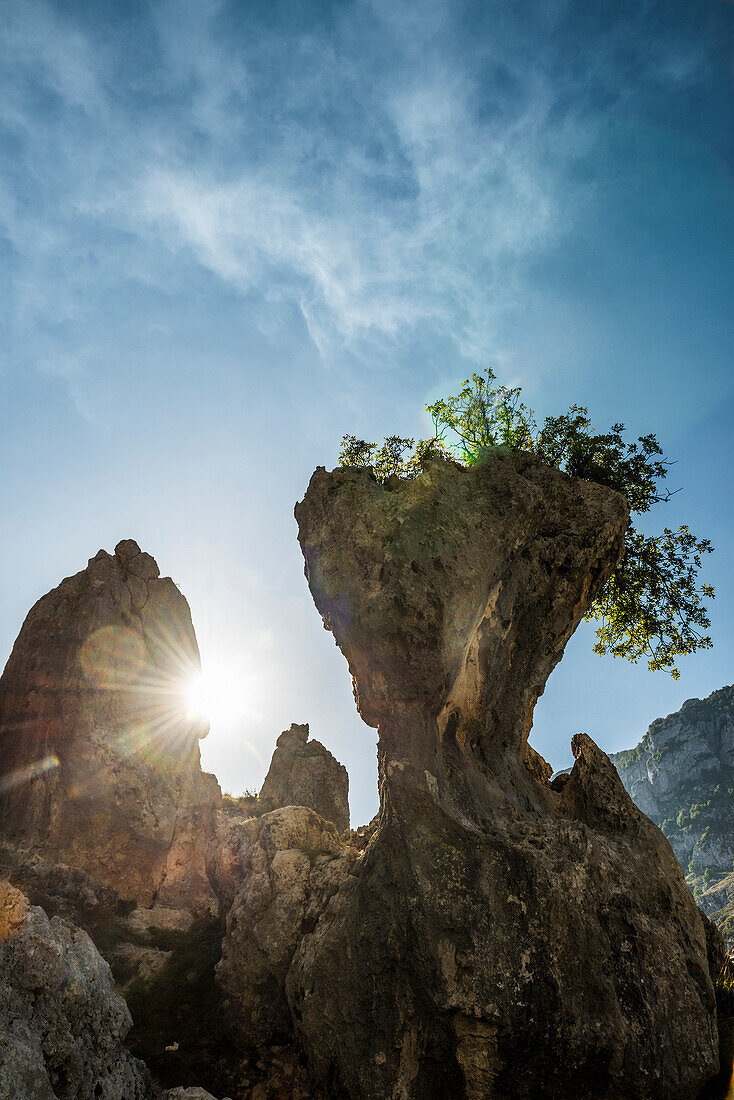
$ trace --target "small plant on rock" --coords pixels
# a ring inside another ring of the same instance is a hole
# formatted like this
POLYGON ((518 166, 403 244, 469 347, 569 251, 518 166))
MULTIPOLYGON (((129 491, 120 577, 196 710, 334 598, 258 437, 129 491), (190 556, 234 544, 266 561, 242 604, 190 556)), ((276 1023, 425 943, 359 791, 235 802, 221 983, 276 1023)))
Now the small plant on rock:
MULTIPOLYGON (((662 485, 672 463, 664 457, 656 436, 652 433, 633 440, 625 439, 625 424, 615 423, 604 433, 595 432, 587 408, 574 404, 563 415, 547 417, 539 428, 533 411, 521 401, 521 388, 498 385, 492 369, 466 379, 458 393, 426 406, 434 427, 434 436, 426 441, 389 435, 381 446, 345 434, 339 454, 340 465, 371 467, 378 482, 388 484, 391 479, 416 477, 427 460, 443 455, 468 466, 478 466, 490 455, 504 449, 530 451, 548 465, 575 476, 607 486, 626 495, 632 516, 647 513, 654 505, 669 501, 673 494, 662 485)), ((698 539, 685 524, 676 530, 665 527, 658 535, 645 535, 630 524, 627 530, 623 557, 585 616, 597 625, 595 652, 638 662, 645 657, 650 670, 665 670, 678 680, 677 658, 713 646, 707 631, 711 624, 703 600, 715 598, 713 587, 697 583, 703 557, 714 549, 708 539, 698 539)))

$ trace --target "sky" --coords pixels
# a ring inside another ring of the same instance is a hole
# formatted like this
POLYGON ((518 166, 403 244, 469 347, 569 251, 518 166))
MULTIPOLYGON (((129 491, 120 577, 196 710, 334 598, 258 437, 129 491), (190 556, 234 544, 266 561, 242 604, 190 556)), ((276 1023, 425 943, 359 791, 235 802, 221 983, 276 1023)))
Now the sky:
POLYGON ((731 424, 734 419, 734 4, 720 0, 549 0, 545 3, 447 0, 237 0, 0 0, 0 662, 4 662, 29 608, 45 592, 122 538, 135 538, 175 580, 190 602, 205 670, 240 701, 214 715, 202 760, 231 794, 260 787, 278 732, 302 721, 350 770, 352 824, 367 822, 377 809, 375 733, 356 715, 346 663, 322 625, 305 583, 293 512, 316 465, 334 467, 344 432, 370 439, 429 434, 424 406, 488 364, 543 417, 580 402, 601 429, 621 419, 633 434, 654 431, 675 463, 668 484, 682 490, 650 517, 652 529, 684 523, 716 545, 705 572, 718 591, 711 612, 714 648, 683 660, 680 679, 592 654, 593 628, 579 628, 537 707, 532 743, 558 769, 571 763, 570 737, 583 729, 609 752, 635 744, 653 719, 733 681, 734 616, 731 424))

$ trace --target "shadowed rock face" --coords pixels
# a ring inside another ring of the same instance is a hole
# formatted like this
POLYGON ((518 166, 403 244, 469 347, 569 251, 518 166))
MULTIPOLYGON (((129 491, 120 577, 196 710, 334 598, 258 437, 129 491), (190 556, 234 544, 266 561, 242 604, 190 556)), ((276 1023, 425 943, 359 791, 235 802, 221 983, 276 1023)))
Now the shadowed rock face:
POLYGON ((50 922, 42 908, 30 907, 22 893, 0 879, 0 1096, 19 1100, 92 1100, 98 1096, 113 1100, 152 1100, 154 1092, 146 1066, 130 1055, 122 1045, 133 1021, 123 999, 115 992, 111 972, 86 933, 55 916, 50 922))
POLYGON ((185 684, 199 668, 199 655, 188 605, 171 578, 161 578, 155 561, 130 539, 117 545, 114 555, 100 551, 83 570, 43 597, 29 612, 0 681, 0 826, 2 833, 50 859, 86 869, 94 878, 139 903, 186 907, 203 914, 217 909, 206 874, 204 849, 214 829, 216 808, 221 796, 214 778, 201 773, 198 742, 208 729, 186 716, 185 684))
POLYGON ((383 489, 362 469, 317 470, 296 513, 311 594, 349 663, 358 710, 379 732, 381 810, 377 831, 364 854, 297 949, 286 980, 290 1009, 312 1065, 336 1095, 365 1100, 376 1095, 403 1100, 537 1096, 540 1082, 545 1097, 692 1098, 718 1065, 716 1024, 703 925, 667 841, 633 805, 607 757, 583 734, 573 738, 574 769, 552 789, 549 766, 526 744, 534 705, 573 631, 618 560, 628 519, 626 504, 619 494, 546 468, 529 455, 511 454, 469 470, 444 462, 430 462, 416 480, 383 489))
POLYGON ((309 741, 309 726, 294 724, 278 738, 269 770, 259 795, 259 804, 266 812, 284 806, 304 806, 313 809, 323 818, 334 823, 341 832, 349 828, 349 806, 348 801, 349 781, 346 769, 319 741, 309 741))

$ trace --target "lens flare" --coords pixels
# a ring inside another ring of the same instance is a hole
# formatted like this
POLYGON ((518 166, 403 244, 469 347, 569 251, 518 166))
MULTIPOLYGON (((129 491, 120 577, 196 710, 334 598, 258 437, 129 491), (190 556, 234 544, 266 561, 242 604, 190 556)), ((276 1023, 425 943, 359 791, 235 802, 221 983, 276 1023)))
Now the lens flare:
POLYGON ((0 793, 26 782, 59 766, 59 758, 54 755, 49 755, 41 759, 14 771, 0 779, 0 793))
POLYGON ((124 625, 108 625, 91 632, 80 648, 79 659, 86 683, 93 692, 109 693, 110 703, 101 701, 109 734, 117 729, 117 749, 124 756, 143 755, 152 765, 163 764, 178 753, 190 750, 192 740, 206 736, 205 722, 187 713, 186 687, 199 666, 196 644, 191 627, 164 601, 147 620, 144 635, 124 625))
POLYGON ((136 682, 142 670, 145 658, 144 647, 139 637, 128 628, 117 626, 105 626, 93 632, 83 643, 80 653, 80 662, 86 678, 94 687, 112 689, 122 689, 136 682))

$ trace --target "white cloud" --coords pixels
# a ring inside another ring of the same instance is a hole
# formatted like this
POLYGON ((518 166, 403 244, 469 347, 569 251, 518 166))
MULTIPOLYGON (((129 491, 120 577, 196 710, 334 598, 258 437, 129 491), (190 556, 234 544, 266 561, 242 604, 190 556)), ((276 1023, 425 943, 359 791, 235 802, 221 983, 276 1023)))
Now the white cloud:
MULTIPOLYGON (((244 168, 234 181, 221 182, 215 173, 183 167, 154 167, 142 175, 135 204, 149 232, 162 234, 169 247, 188 247, 200 262, 228 282, 247 290, 260 285, 275 285, 298 302, 316 342, 325 349, 337 341, 356 342, 371 334, 393 337, 417 325, 431 324, 455 338, 466 353, 485 356, 497 315, 516 301, 519 264, 564 229, 569 208, 561 203, 562 176, 548 168, 542 107, 535 106, 510 132, 493 138, 472 120, 460 80, 415 81, 411 87, 389 95, 385 107, 410 168, 415 197, 377 204, 366 198, 366 182, 358 157, 345 169, 333 159, 324 192, 314 196, 309 181, 300 189, 297 169, 289 178, 244 168)), ((567 137, 578 143, 578 132, 567 137)))
MULTIPOLYGON (((29 187, 2 199, 0 215, 18 262, 16 321, 27 334, 48 321, 71 329, 82 324, 100 295, 126 279, 153 284, 170 278, 170 258, 187 256, 237 290, 259 293, 267 302, 296 301, 314 341, 326 358, 343 349, 372 349, 427 329, 451 340, 462 354, 480 361, 503 355, 499 333, 503 318, 529 296, 525 264, 572 226, 588 185, 574 183, 569 169, 594 137, 594 121, 550 120, 559 92, 507 37, 482 41, 479 67, 451 47, 456 8, 447 0, 424 3, 363 3, 343 10, 325 32, 316 27, 297 36, 282 26, 228 36, 221 23, 229 8, 220 0, 164 0, 139 31, 154 36, 159 73, 141 97, 140 81, 125 85, 124 61, 106 41, 103 50, 46 4, 29 0, 0 31, 7 55, 13 59, 0 106, 0 120, 20 144, 29 187), (476 107, 492 92, 480 87, 478 72, 496 67, 511 75, 512 111, 482 114, 476 107), (32 83, 59 101, 44 111, 24 88, 32 83)), ((675 73, 684 71, 686 56, 675 52, 675 73)), ((591 58, 589 67, 611 64, 591 58)))

